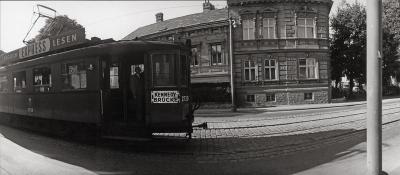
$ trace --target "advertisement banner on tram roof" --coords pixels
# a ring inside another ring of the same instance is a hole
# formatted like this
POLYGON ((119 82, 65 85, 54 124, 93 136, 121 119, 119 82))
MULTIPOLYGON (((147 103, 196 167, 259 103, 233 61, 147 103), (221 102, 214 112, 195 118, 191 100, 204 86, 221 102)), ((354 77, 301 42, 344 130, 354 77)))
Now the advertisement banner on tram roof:
POLYGON ((18 60, 30 57, 44 53, 64 48, 83 43, 86 41, 85 34, 85 28, 69 31, 56 36, 51 36, 47 38, 41 40, 27 45, 23 47, 7 53, 0 55, 0 65, 4 65, 14 61, 18 61, 18 60))

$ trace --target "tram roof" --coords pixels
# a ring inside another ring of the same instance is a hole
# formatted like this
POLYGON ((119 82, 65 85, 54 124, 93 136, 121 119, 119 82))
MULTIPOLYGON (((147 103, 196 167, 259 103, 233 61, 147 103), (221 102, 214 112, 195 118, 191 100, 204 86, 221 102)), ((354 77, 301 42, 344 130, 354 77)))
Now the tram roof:
POLYGON ((182 47, 182 45, 177 43, 166 42, 160 41, 154 41, 132 40, 121 40, 119 41, 115 41, 87 46, 77 48, 61 52, 54 53, 40 56, 41 57, 36 57, 22 61, 16 62, 3 66, 6 67, 11 65, 15 65, 27 62, 36 61, 44 58, 59 57, 61 56, 66 57, 81 57, 97 55, 117 55, 129 53, 150 51, 174 49, 178 49, 182 47))

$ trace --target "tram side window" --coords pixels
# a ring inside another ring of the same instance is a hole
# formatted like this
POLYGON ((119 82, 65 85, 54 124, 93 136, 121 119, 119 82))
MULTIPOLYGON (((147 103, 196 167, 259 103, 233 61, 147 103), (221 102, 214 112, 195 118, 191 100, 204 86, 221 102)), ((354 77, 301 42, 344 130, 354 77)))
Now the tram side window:
POLYGON ((21 93, 26 87, 26 71, 22 71, 20 72, 14 73, 13 75, 14 91, 14 92, 19 93, 21 93))
POLYGON ((71 63, 69 64, 62 64, 62 74, 61 79, 63 83, 63 87, 62 89, 66 90, 81 89, 85 89, 87 86, 87 76, 86 72, 85 65, 84 63, 71 63))
POLYGON ((119 67, 117 63, 115 63, 110 66, 110 87, 111 89, 115 89, 119 88, 119 67))
POLYGON ((0 76, 0 93, 4 93, 8 92, 8 80, 7 76, 0 76))
POLYGON ((51 69, 47 67, 40 67, 42 68, 37 68, 33 69, 33 78, 34 82, 33 83, 35 92, 49 92, 52 86, 51 73, 51 69))
POLYGON ((152 56, 152 64, 153 71, 152 69, 153 78, 153 82, 154 86, 174 86, 177 84, 176 81, 176 76, 175 59, 175 55, 171 54, 156 54, 152 56))

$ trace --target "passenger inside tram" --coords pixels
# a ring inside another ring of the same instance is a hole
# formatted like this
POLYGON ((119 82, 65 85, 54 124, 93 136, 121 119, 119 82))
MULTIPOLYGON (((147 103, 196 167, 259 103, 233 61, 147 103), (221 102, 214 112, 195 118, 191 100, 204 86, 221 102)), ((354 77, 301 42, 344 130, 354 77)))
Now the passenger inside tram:
POLYGON ((145 100, 144 93, 144 74, 142 70, 138 65, 133 65, 135 66, 131 66, 131 69, 134 69, 134 71, 131 71, 129 81, 129 86, 132 97, 131 99, 133 103, 132 106, 134 110, 133 114, 135 115, 136 121, 143 122, 144 120, 144 98, 145 100))

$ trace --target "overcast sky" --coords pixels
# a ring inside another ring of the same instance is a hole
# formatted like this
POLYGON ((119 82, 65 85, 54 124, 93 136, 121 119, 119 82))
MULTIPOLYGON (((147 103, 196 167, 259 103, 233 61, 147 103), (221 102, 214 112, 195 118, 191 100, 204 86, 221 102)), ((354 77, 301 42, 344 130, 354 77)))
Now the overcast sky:
MULTIPOLYGON (((120 40, 125 36, 139 27, 151 24, 155 22, 155 14, 159 12, 164 12, 164 20, 195 13, 202 12, 202 4, 205 1, 196 1, 0 1, 0 50, 7 52, 17 49, 24 46, 22 41, 27 33, 31 25, 38 15, 33 15, 33 11, 37 11, 36 5, 39 4, 50 7, 56 10, 58 15, 66 15, 70 18, 74 19, 85 27, 86 31, 86 38, 96 36, 102 39, 112 38, 116 40, 120 40)), ((26 39, 29 40, 38 34, 38 30, 44 25, 45 18, 40 18, 26 39)), ((210 0, 218 8, 224 8, 226 5, 226 1, 218 1, 210 0)), ((343 0, 334 0, 334 4, 331 13, 335 11, 337 4, 343 0)), ((41 12, 52 15, 51 11, 41 9, 41 12)), ((352 2, 357 0, 346 0, 352 2)), ((361 2, 365 2, 365 0, 358 0, 361 2)))

